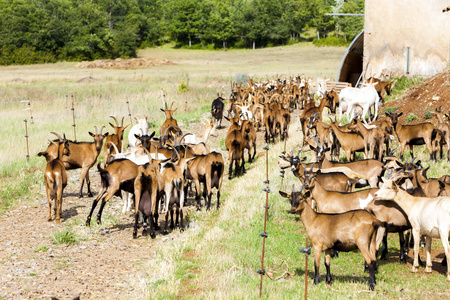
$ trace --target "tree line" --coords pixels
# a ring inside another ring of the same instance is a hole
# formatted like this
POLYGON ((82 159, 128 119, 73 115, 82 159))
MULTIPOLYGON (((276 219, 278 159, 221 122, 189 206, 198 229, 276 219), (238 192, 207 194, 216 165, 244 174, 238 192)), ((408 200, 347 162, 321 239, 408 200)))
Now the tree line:
POLYGON ((307 30, 314 30, 313 38, 317 41, 329 38, 339 41, 349 42, 362 30, 364 21, 362 17, 336 17, 324 15, 331 12, 350 13, 364 13, 364 0, 168 0, 0 0, 0 65, 41 63, 68 60, 78 61, 121 57, 125 58, 136 57, 137 49, 172 42, 178 47, 204 48, 208 49, 229 48, 256 48, 300 42, 306 38, 302 34, 307 30))

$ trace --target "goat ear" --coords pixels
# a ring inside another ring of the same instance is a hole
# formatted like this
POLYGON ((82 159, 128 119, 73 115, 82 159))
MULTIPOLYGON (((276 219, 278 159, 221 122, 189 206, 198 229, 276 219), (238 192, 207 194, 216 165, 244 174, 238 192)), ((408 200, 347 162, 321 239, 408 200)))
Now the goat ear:
POLYGON ((172 112, 173 114, 178 108, 179 107, 175 108, 172 112))
POLYGON ((399 117, 404 114, 403 113, 403 112, 400 113, 396 116, 399 117))
POLYGON ((96 135, 91 132, 89 132, 89 136, 90 134, 92 137, 96 137, 94 136, 96 135))
POLYGON ((165 110, 161 108, 159 109, 163 112, 165 112, 165 110))
POLYGON ((109 135, 109 133, 107 131, 104 135, 103 133, 104 137, 105 137, 109 135))
POLYGON ((141 136, 140 136, 136 134, 134 134, 135 138, 136 138, 140 140, 141 136))
POLYGON ((109 125, 114 128, 116 127, 111 123, 109 121, 109 125))
POLYGON ((282 197, 287 198, 289 199, 290 195, 285 192, 281 191, 279 191, 279 193, 282 197))

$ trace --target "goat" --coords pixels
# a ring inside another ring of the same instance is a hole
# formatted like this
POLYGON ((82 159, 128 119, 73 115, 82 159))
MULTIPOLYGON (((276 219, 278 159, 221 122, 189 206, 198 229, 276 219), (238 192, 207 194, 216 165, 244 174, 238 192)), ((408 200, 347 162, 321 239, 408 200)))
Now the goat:
MULTIPOLYGON (((355 185, 358 183, 362 186, 366 185, 365 184, 365 179, 350 170, 346 170, 342 167, 341 169, 329 170, 330 172, 317 174, 316 179, 322 186, 328 190, 338 191, 345 192, 353 191, 355 185), (350 171, 347 175, 342 172, 350 171)), ((296 157, 292 155, 288 158, 284 156, 280 157, 288 163, 284 166, 280 167, 283 169, 291 166, 291 170, 295 176, 303 183, 305 179, 305 177, 314 175, 313 168, 313 164, 308 171, 305 166, 301 163, 298 153, 296 157)))
POLYGON ((127 159, 118 159, 113 161, 107 166, 101 169, 100 162, 97 166, 100 173, 101 183, 102 187, 97 196, 94 200, 89 214, 86 221, 86 226, 90 226, 90 222, 93 212, 97 205, 100 199, 102 200, 100 208, 97 215, 97 224, 101 224, 101 217, 103 209, 106 203, 115 195, 121 197, 121 190, 134 194, 134 181, 138 174, 138 165, 127 159))
POLYGON ((136 135, 148 135, 148 132, 149 128, 147 118, 146 116, 142 116, 139 114, 135 114, 135 116, 134 116, 138 123, 131 128, 128 134, 129 146, 130 147, 136 147, 138 142, 139 142, 136 137, 136 135))
POLYGON ((330 125, 342 149, 346 152, 347 162, 353 161, 355 151, 362 151, 364 148, 364 140, 359 134, 355 133, 350 133, 342 132, 337 125, 332 122, 330 125))
POLYGON ((385 225, 368 212, 364 210, 355 210, 338 214, 332 214, 316 213, 307 202, 305 198, 301 198, 294 210, 301 215, 300 216, 311 242, 314 252, 315 260, 314 264, 315 270, 314 283, 319 284, 319 268, 322 251, 325 251, 326 283, 330 284, 332 280, 330 270, 331 251, 334 250, 346 252, 359 249, 368 265, 369 273, 369 287, 372 291, 376 284, 375 274, 376 268, 376 251, 385 231, 385 225))
POLYGON ((436 160, 437 147, 434 145, 433 141, 440 140, 441 136, 441 131, 436 128, 433 124, 429 123, 423 123, 412 125, 406 125, 398 124, 398 119, 403 113, 397 113, 396 111, 387 113, 392 119, 392 123, 398 139, 400 146, 400 157, 403 158, 404 151, 407 144, 409 146, 411 158, 413 155, 413 149, 414 145, 421 145, 426 144, 431 160, 436 160))
POLYGON ((306 177, 304 184, 303 184, 305 191, 309 191, 317 206, 317 212, 324 213, 341 213, 352 210, 359 209, 364 209, 365 205, 361 203, 361 199, 371 200, 378 188, 374 188, 362 190, 354 192, 342 192, 325 190, 316 180, 317 172, 315 175, 306 177))
MULTIPOLYGON (((102 135, 102 131, 105 126, 102 126, 99 134, 96 126, 94 126, 97 133, 88 132, 94 138, 94 142, 75 142, 68 140, 71 154, 68 156, 63 156, 62 160, 66 169, 69 170, 81 168, 81 185, 79 194, 79 198, 84 197, 82 193, 84 182, 86 182, 89 197, 93 196, 90 188, 89 169, 95 164, 103 146, 103 139, 108 136, 108 132, 102 135)), ((54 144, 50 144, 46 151, 49 155, 47 160, 56 158, 57 148, 54 144)))
POLYGON ((442 140, 440 144, 440 157, 442 160, 443 154, 443 145, 447 143, 447 161, 450 161, 450 123, 449 121, 444 119, 444 116, 448 116, 447 114, 443 114, 441 111, 441 107, 437 108, 436 107, 436 111, 430 113, 437 117, 438 121, 439 122, 437 127, 442 133, 442 140))
POLYGON ((251 163, 254 158, 256 154, 256 144, 257 136, 256 131, 254 127, 254 123, 249 120, 244 120, 241 127, 241 132, 243 137, 244 143, 244 149, 248 149, 248 155, 249 157, 248 162, 251 163), (251 149, 253 149, 253 155, 251 155, 251 149))
POLYGON ((165 137, 166 139, 166 134, 169 136, 176 133, 176 129, 171 129, 166 133, 166 129, 170 127, 177 128, 179 128, 176 119, 173 118, 173 114, 177 109, 178 108, 172 109, 173 103, 172 101, 171 108, 169 110, 166 103, 165 109, 160 108, 162 109, 160 110, 165 113, 166 120, 164 122, 161 126, 160 129, 160 133, 161 137, 165 137))
POLYGON ((133 238, 137 238, 137 231, 139 215, 139 210, 142 214, 144 219, 143 226, 143 231, 142 235, 150 234, 153 239, 156 237, 154 230, 158 225, 153 223, 157 221, 156 213, 157 215, 156 205, 158 201, 159 197, 158 193, 162 190, 162 181, 160 173, 160 164, 156 161, 149 161, 151 162, 138 167, 137 175, 134 181, 135 205, 135 221, 133 233, 133 238), (150 223, 150 233, 147 230, 147 223, 150 223), (154 221, 154 215, 155 217, 156 221, 154 221))
POLYGON ((201 207, 200 194, 201 190, 200 183, 204 182, 204 196, 206 208, 208 210, 210 209, 213 187, 217 188, 217 210, 220 206, 220 192, 223 180, 224 166, 224 161, 221 154, 214 151, 205 155, 196 155, 194 159, 188 162, 188 167, 186 175, 186 179, 193 180, 196 188, 196 199, 198 207, 201 207))
POLYGON ((108 160, 110 154, 119 153, 112 146, 108 146, 109 142, 115 145, 117 150, 118 149, 122 150, 122 142, 125 129, 130 125, 124 126, 123 125, 124 118, 122 118, 120 126, 118 120, 113 116, 109 116, 114 119, 116 125, 114 125, 110 123, 109 124, 115 131, 115 133, 107 136, 105 140, 104 158, 105 162, 108 160))
POLYGON ((412 272, 417 272, 419 265, 418 259, 419 253, 419 248, 420 234, 426 235, 426 243, 427 259, 425 272, 431 273, 432 269, 431 256, 431 238, 440 238, 443 245, 447 262, 447 280, 450 280, 450 246, 448 241, 450 229, 450 197, 413 197, 398 187, 395 182, 400 176, 397 175, 388 180, 385 180, 381 189, 375 193, 375 199, 380 200, 391 200, 397 203, 407 215, 412 227, 412 231, 414 240, 414 259, 412 272))
MULTIPOLYGON (((52 214, 51 210, 52 206, 52 200, 54 200, 55 222, 59 224, 62 213, 62 203, 63 191, 67 184, 67 175, 66 170, 62 161, 63 156, 70 155, 69 143, 64 134, 64 138, 54 132, 50 132, 57 136, 59 140, 57 142, 51 141, 49 142, 57 148, 57 156, 53 159, 48 161, 46 167, 44 174, 44 179, 48 203, 49 211, 47 219, 48 221, 52 221, 52 214)), ((37 156, 43 156, 47 158, 48 154, 47 152, 39 152, 37 156)))
POLYGON ((231 181, 232 175, 232 167, 233 161, 235 164, 235 176, 238 176, 241 172, 245 173, 244 148, 245 143, 241 132, 240 127, 237 123, 237 117, 230 120, 234 120, 228 131, 226 136, 225 143, 226 148, 229 152, 229 178, 231 181), (242 161, 240 165, 240 161, 242 161))
POLYGON ((223 116, 224 106, 224 99, 221 97, 219 97, 212 101, 211 114, 215 124, 216 124, 217 128, 220 129, 222 128, 221 124, 223 116))
MULTIPOLYGON (((365 86, 361 88, 346 87, 340 91, 339 97, 341 104, 344 102, 348 105, 347 112, 347 117, 351 112, 350 122, 355 116, 355 107, 359 106, 363 109, 362 114, 362 118, 365 119, 366 114, 370 112, 370 108, 374 105, 374 121, 377 117, 378 113, 378 106, 382 103, 378 94, 374 86, 365 86)), ((340 115, 342 119, 342 109, 343 105, 340 105, 340 115)), ((371 120, 369 115, 368 119, 371 120)))
POLYGON ((364 148, 364 152, 365 158, 378 158, 381 162, 383 155, 384 147, 384 132, 379 127, 372 125, 370 127, 365 125, 359 120, 354 119, 352 122, 352 126, 348 127, 351 129, 357 129, 360 133, 363 138, 364 148), (378 155, 375 155, 375 150, 378 150, 378 155))
MULTIPOLYGON (((202 134, 199 136, 196 135, 191 133, 192 134, 187 135, 186 133, 184 136, 184 143, 187 144, 193 144, 206 143, 209 137, 214 131, 215 128, 213 119, 210 120, 210 121, 202 119, 201 121, 204 126, 204 130, 202 134)), ((182 142, 183 138, 180 138, 180 143, 182 142)))

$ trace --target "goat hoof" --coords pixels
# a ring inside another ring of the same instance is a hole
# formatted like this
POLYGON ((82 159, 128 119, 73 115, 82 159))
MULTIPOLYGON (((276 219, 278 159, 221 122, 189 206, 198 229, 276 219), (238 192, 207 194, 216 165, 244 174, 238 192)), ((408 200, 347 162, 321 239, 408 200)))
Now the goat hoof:
POLYGON ((156 238, 156 234, 154 232, 150 234, 151 238, 154 239, 156 238))
POLYGON ((432 268, 430 267, 426 267, 425 272, 427 273, 431 273, 432 272, 432 268))
POLYGON ((142 236, 147 236, 148 235, 148 231, 147 230, 143 230, 142 232, 142 236))
POLYGON ((93 197, 93 193, 92 195, 91 191, 88 195, 88 197, 93 197))
POLYGON ((419 272, 418 271, 418 268, 413 266, 412 268, 412 272, 415 273, 419 272))
POLYGON ((370 291, 374 291, 375 284, 371 284, 373 283, 369 284, 369 289, 370 291))
POLYGON ((137 233, 135 232, 133 232, 133 239, 136 239, 137 237, 137 233))
POLYGON ((87 220, 85 224, 85 226, 90 227, 90 220, 87 220))

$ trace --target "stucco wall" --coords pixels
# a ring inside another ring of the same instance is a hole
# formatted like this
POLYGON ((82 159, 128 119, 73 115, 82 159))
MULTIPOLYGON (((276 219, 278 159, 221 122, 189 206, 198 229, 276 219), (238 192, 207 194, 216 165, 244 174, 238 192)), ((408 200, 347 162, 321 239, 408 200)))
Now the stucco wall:
POLYGON ((443 9, 450 5, 450 0, 365 0, 365 26, 363 67, 365 71, 365 77, 379 76, 384 69, 395 72, 406 74, 407 64, 407 48, 410 48, 409 75, 432 75, 442 71, 449 64, 450 46, 450 11, 443 13, 443 9))

